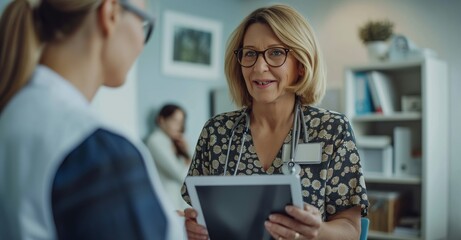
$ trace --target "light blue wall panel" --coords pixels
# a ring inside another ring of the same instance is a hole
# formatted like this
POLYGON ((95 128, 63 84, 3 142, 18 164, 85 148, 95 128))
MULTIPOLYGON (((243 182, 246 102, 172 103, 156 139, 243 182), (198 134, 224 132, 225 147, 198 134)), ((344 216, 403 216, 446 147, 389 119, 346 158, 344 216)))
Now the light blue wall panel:
POLYGON ((152 130, 152 113, 157 111, 164 103, 169 102, 177 103, 184 107, 188 113, 186 137, 189 139, 190 148, 194 147, 202 127, 205 122, 210 116, 210 91, 217 87, 226 86, 223 65, 224 51, 227 39, 233 29, 238 23, 241 18, 241 14, 239 10, 239 1, 215 0, 195 0, 191 1, 175 0, 166 0, 158 2, 151 2, 149 6, 153 12, 157 15, 158 21, 156 25, 153 39, 147 45, 138 61, 139 93, 139 108, 140 130, 141 136, 145 136, 152 130), (161 65, 163 40, 162 35, 164 31, 162 23, 165 11, 169 10, 195 16, 218 21, 222 24, 222 40, 220 52, 219 67, 219 78, 210 80, 202 80, 191 77, 177 77, 163 74, 161 65))

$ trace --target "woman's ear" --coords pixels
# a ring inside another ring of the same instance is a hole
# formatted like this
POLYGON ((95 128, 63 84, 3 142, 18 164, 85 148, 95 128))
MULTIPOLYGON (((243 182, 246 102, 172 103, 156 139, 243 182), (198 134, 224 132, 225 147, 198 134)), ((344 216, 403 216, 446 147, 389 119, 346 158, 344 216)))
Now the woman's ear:
POLYGON ((303 64, 299 63, 298 64, 298 74, 300 77, 304 77, 305 73, 305 69, 303 64))
POLYGON ((103 35, 105 38, 113 34, 114 33, 116 24, 119 19, 119 10, 120 6, 117 1, 118 0, 103 0, 100 6, 97 11, 98 22, 99 22, 103 35))
POLYGON ((163 128, 165 122, 165 118, 161 116, 160 115, 157 119, 156 124, 157 122, 158 127, 163 128))

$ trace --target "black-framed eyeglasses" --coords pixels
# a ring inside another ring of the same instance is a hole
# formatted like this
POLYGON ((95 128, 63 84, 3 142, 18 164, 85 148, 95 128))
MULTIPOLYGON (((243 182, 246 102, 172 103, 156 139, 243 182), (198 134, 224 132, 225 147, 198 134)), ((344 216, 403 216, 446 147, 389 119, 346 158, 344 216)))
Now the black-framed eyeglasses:
POLYGON ((146 12, 144 11, 132 4, 127 0, 119 0, 120 5, 127 10, 135 14, 143 20, 143 27, 145 39, 144 43, 146 44, 148 41, 153 31, 155 22, 155 18, 150 15, 146 12))
POLYGON ((291 50, 286 48, 280 47, 272 47, 262 51, 257 51, 253 49, 249 48, 241 48, 234 51, 238 61, 241 66, 247 68, 254 66, 260 54, 262 54, 264 59, 269 66, 274 67, 278 67, 282 66, 285 62, 290 51, 291 50))

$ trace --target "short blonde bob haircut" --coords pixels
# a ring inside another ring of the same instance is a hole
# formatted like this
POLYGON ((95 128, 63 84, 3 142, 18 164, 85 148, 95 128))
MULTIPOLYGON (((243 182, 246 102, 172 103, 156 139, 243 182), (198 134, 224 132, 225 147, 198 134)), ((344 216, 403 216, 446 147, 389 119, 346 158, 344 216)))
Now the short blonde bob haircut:
POLYGON ((298 61, 304 68, 305 74, 292 86, 288 90, 296 94, 303 105, 312 105, 320 102, 325 93, 326 77, 323 61, 317 41, 312 28, 304 17, 293 8, 285 5, 272 5, 272 6, 260 8, 254 11, 243 20, 230 36, 225 56, 225 71, 231 95, 236 105, 240 107, 245 106, 251 106, 252 98, 247 89, 242 73, 242 68, 238 62, 234 52, 243 46, 243 38, 249 26, 255 23, 261 23, 266 24, 270 27, 277 37, 284 45, 291 50, 288 54, 293 54, 298 61))

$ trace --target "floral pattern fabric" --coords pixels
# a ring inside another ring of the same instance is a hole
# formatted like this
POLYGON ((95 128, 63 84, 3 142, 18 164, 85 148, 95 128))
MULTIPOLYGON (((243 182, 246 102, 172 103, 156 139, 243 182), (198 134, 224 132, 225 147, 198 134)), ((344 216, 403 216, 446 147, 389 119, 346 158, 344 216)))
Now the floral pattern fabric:
MULTIPOLYGON (((320 143, 322 147, 321 164, 301 164, 300 182, 302 187, 303 201, 315 206, 320 210, 325 221, 329 216, 346 209, 360 205, 362 216, 366 216, 369 203, 367 196, 365 183, 360 163, 360 158, 358 153, 352 128, 347 118, 339 113, 309 106, 303 106, 304 119, 307 129, 308 143, 320 143)), ((225 167, 229 140, 235 123, 244 113, 245 109, 219 114, 207 121, 198 140, 194 156, 188 174, 189 176, 206 175, 223 175, 225 167)), ((246 121, 243 116, 235 129, 227 163, 226 175, 233 175, 235 170, 237 175, 251 175, 255 174, 262 175, 282 174, 282 146, 279 150, 276 157, 268 169, 264 170, 258 158, 253 141, 250 127, 245 135, 244 133, 246 121), (242 152, 240 164, 236 167, 240 151, 242 152), (245 139, 241 150, 244 135, 245 139)), ((185 184, 182 189, 183 198, 190 204, 190 199, 185 184)), ((285 139, 283 144, 291 144, 292 128, 285 139)), ((297 144, 304 143, 302 132, 297 144)))

